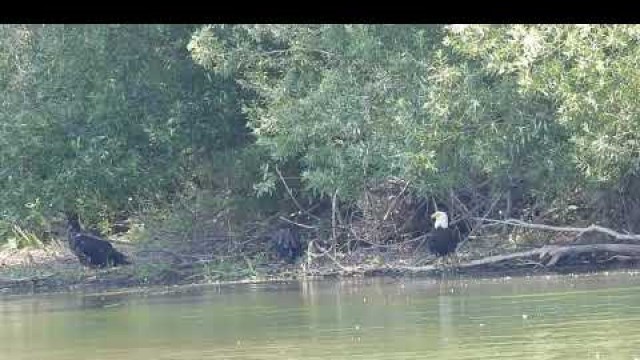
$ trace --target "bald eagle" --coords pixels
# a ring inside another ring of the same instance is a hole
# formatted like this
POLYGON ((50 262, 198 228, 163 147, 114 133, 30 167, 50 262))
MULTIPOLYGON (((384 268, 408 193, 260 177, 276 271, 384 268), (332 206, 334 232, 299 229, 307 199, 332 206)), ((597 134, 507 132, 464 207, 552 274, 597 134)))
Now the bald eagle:
POLYGON ((107 241, 95 235, 83 232, 76 214, 72 214, 67 216, 68 226, 68 241, 70 249, 78 258, 81 264, 94 268, 102 268, 130 264, 129 260, 122 253, 118 251, 107 241))
POLYGON ((427 244, 428 250, 438 257, 442 257, 447 255, 456 251, 457 246, 460 242, 462 237, 458 229, 452 229, 448 227, 448 217, 446 213, 442 211, 437 211, 430 217, 435 220, 434 228, 427 238, 427 244))

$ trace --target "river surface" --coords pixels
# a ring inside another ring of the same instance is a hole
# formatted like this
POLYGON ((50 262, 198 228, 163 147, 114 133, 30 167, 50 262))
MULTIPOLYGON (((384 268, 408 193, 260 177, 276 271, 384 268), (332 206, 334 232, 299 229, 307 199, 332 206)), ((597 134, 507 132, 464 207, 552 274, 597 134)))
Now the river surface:
POLYGON ((497 279, 391 279, 387 278, 270 284, 198 287, 171 294, 75 294, 0 297, 0 360, 151 359, 469 359, 615 359, 640 360, 640 273, 625 273, 497 279))

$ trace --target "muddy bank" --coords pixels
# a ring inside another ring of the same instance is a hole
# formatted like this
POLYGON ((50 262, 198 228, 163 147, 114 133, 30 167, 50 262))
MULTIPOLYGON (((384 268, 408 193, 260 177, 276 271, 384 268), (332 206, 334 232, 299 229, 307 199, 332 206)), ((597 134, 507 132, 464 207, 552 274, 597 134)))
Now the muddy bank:
POLYGON ((0 252, 0 293, 9 294, 51 293, 72 291, 89 292, 120 291, 130 292, 145 291, 152 289, 191 285, 277 282, 295 279, 315 279, 378 276, 411 277, 430 277, 453 276, 475 278, 553 274, 583 274, 609 270, 640 269, 640 245, 628 245, 610 244, 601 247, 590 245, 584 248, 572 246, 549 246, 507 254, 483 256, 462 250, 457 257, 446 259, 436 259, 421 252, 408 252, 395 249, 363 248, 350 253, 313 259, 305 258, 296 264, 272 263, 250 264, 224 272, 203 267, 201 263, 183 264, 174 267, 156 263, 134 262, 133 265, 101 270, 93 270, 82 267, 67 249, 60 246, 43 249, 17 250, 0 252))

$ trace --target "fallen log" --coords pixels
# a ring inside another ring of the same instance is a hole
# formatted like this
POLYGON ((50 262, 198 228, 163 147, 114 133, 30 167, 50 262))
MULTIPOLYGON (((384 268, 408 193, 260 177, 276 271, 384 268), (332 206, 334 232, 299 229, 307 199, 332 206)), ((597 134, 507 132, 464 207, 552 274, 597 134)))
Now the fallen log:
POLYGON ((564 246, 550 245, 531 250, 502 255, 492 256, 444 267, 431 264, 423 266, 342 266, 338 268, 322 272, 314 275, 327 276, 379 275, 436 275, 446 272, 473 274, 496 273, 519 273, 523 274, 533 271, 544 271, 548 272, 561 271, 569 271, 598 270, 619 265, 629 266, 640 263, 640 245, 632 244, 590 244, 588 245, 568 245, 564 246))
MULTIPOLYGON (((591 244, 587 245, 567 245, 563 246, 553 245, 548 245, 540 248, 527 251, 503 255, 492 256, 472 261, 457 266, 462 269, 470 269, 476 267, 488 266, 502 264, 509 262, 513 263, 517 260, 537 260, 534 265, 549 267, 560 265, 561 260, 576 260, 582 255, 588 256, 595 263, 601 263, 615 261, 625 261, 640 260, 640 245, 632 244, 591 244)), ((572 263, 564 263, 564 265, 572 266, 572 263)))

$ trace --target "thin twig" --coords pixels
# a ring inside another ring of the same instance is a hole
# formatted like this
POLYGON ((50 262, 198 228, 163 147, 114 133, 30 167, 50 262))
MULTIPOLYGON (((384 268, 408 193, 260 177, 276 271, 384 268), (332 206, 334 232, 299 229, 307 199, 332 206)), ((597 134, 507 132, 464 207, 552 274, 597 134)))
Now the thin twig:
POLYGON ((334 251, 334 257, 337 253, 337 225, 336 221, 337 205, 337 201, 338 189, 336 189, 332 198, 332 236, 334 251))
POLYGON ((319 220, 319 218, 303 208, 294 196, 292 191, 286 182, 284 178, 277 165, 276 164, 275 169, 275 170, 284 186, 288 194, 300 212, 306 213, 306 214, 319 220))
POLYGON ((313 259, 313 255, 312 248, 314 244, 314 240, 310 240, 307 245, 307 253, 306 268, 303 270, 307 271, 311 268, 311 264, 313 259))
MULTIPOLYGON (((472 226, 471 230, 467 236, 458 246, 459 247, 469 240, 469 239, 480 226, 482 222, 483 221, 472 217, 472 219, 476 220, 475 224, 472 226)), ((499 194, 498 196, 496 196, 493 202, 489 208, 482 217, 481 219, 485 219, 488 214, 492 211, 495 206, 499 201, 501 197, 499 194)))
POLYGON ((365 240, 357 236, 357 235, 353 229, 349 229, 357 241, 365 243, 370 245, 375 248, 396 248, 409 243, 414 242, 421 239, 424 235, 421 235, 408 240, 403 240, 405 241, 398 242, 391 244, 380 244, 365 240))
POLYGON ((286 182, 284 178, 277 165, 276 164, 275 169, 275 170, 284 186, 286 190, 293 202, 299 210, 304 212, 305 211, 302 206, 298 203, 297 199, 293 195, 292 191, 286 182))
POLYGON ((329 258, 333 262, 341 269, 345 271, 348 271, 349 269, 342 265, 335 257, 331 255, 327 252, 326 254, 325 252, 325 256, 329 258))
POLYGON ((319 254, 315 253, 310 249, 311 245, 309 246, 307 254, 308 254, 308 263, 310 263, 309 259, 312 258, 316 258, 325 256, 329 258, 331 260, 341 269, 345 271, 349 270, 339 262, 335 257, 330 255, 331 249, 326 249, 328 250, 323 249, 318 245, 315 242, 311 241, 310 244, 313 244, 317 249, 322 251, 323 252, 319 254))
POLYGON ((384 216, 383 217, 383 221, 386 221, 389 215, 395 208, 397 204, 398 200, 402 196, 409 186, 411 181, 407 181, 404 187, 403 188, 393 200, 391 204, 389 206, 384 216))
POLYGON ((318 227, 303 224, 290 220, 282 216, 280 216, 279 219, 281 220, 292 224, 306 229, 315 229, 318 227))

